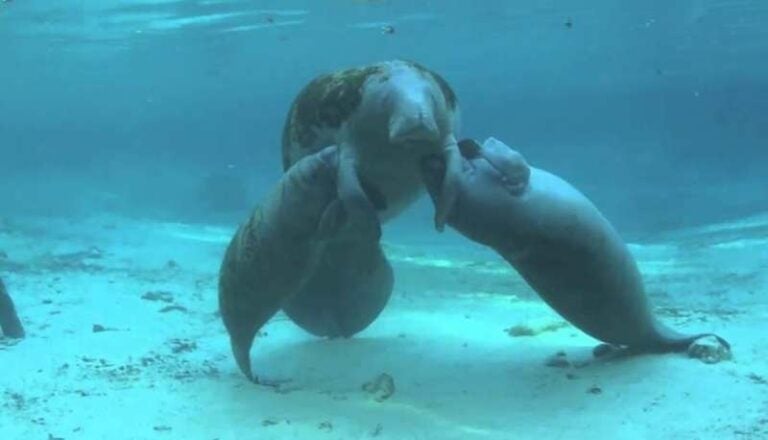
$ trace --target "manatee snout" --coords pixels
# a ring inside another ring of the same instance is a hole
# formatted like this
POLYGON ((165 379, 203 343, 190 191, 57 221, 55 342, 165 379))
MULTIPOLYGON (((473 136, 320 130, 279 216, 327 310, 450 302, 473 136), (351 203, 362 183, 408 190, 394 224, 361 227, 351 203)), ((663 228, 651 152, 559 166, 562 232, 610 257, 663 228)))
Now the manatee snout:
POLYGON ((418 143, 428 143, 433 144, 440 141, 440 131, 434 116, 434 112, 428 107, 422 106, 420 107, 414 106, 410 108, 393 114, 390 120, 388 131, 389 142, 394 145, 418 143))

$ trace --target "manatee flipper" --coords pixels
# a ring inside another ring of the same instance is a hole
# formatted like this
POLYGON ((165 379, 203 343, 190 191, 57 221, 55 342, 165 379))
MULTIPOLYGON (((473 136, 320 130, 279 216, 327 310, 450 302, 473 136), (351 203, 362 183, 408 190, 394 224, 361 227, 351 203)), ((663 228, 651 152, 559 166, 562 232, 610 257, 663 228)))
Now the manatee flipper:
POLYGON ((437 231, 443 232, 448 217, 456 202, 459 182, 462 171, 462 157, 460 149, 455 137, 452 134, 446 141, 443 147, 442 156, 446 167, 444 177, 441 184, 440 196, 435 199, 436 211, 435 210, 434 224, 437 231))
POLYGON ((375 320, 386 305, 391 295, 394 284, 394 277, 392 268, 378 243, 346 240, 337 240, 329 244, 312 275, 300 291, 283 305, 284 312, 298 325, 306 331, 316 336, 333 338, 342 337, 349 337, 363 330, 375 320))
POLYGON ((356 168, 356 159, 354 155, 354 146, 344 145, 339 148, 337 177, 338 195, 343 203, 351 222, 362 229, 362 234, 366 236, 373 235, 377 241, 381 236, 381 227, 376 208, 365 192, 356 168))
POLYGON ((13 302, 9 294, 8 294, 2 279, 0 279, 0 328, 5 336, 18 339, 24 338, 25 332, 22 324, 18 316, 13 302))

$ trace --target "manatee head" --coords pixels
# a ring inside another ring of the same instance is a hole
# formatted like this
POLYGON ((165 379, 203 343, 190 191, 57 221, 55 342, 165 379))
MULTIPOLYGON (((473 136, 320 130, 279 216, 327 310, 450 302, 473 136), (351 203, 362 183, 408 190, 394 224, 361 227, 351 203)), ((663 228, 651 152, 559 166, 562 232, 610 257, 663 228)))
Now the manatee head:
MULTIPOLYGON (((523 203, 528 188, 531 170, 522 155, 505 144, 493 138, 489 138, 481 146, 473 140, 463 140, 458 143, 461 154, 461 170, 456 181, 456 201, 447 216, 447 223, 471 239, 490 246, 505 241, 503 235, 510 230, 509 219, 515 217, 514 213, 523 203)), ((446 170, 445 160, 438 156, 432 156, 423 160, 421 164, 424 180, 430 196, 436 204, 440 195, 446 170)))
POLYGON ((435 219, 436 229, 442 230, 446 214, 452 205, 454 175, 458 169, 459 154, 454 133, 458 121, 456 96, 446 82, 438 75, 415 63, 404 61, 385 62, 385 68, 366 79, 361 105, 346 125, 350 145, 361 147, 354 149, 360 164, 365 164, 362 173, 372 178, 374 184, 396 205, 416 196, 421 188, 419 164, 424 157, 432 155, 441 155, 446 162, 447 170, 441 194, 438 198, 435 219))
POLYGON ((369 139, 374 138, 393 146, 436 151, 434 146, 439 146, 445 136, 452 132, 454 123, 455 97, 447 84, 443 86, 428 69, 403 61, 394 61, 385 64, 386 68, 381 69, 366 79, 362 101, 354 117, 353 132, 369 139))

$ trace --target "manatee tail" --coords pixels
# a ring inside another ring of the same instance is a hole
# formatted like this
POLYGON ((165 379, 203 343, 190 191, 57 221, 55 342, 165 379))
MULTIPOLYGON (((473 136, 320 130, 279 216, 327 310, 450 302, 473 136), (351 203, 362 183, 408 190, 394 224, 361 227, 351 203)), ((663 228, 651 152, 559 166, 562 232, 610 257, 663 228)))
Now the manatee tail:
POLYGON ((234 357, 240 370, 246 377, 249 381, 257 382, 257 378, 254 378, 251 365, 250 356, 250 352, 255 336, 255 332, 250 337, 240 338, 231 337, 231 346, 234 357))
POLYGON ((592 334, 596 339, 603 340, 603 344, 598 345, 593 351, 594 356, 599 358, 643 354, 652 354, 675 353, 687 351, 694 342, 702 338, 711 337, 715 339, 730 353, 731 345, 727 340, 716 334, 709 332, 690 334, 683 334, 655 320, 652 330, 639 339, 627 340, 609 338, 604 339, 592 334))
MULTIPOLYGON (((723 338, 713 333, 700 333, 693 335, 687 335, 677 334, 660 336, 652 342, 639 344, 624 345, 620 344, 604 343, 597 346, 593 349, 593 354, 595 358, 608 359, 614 359, 629 356, 648 354, 653 354, 676 353, 687 351, 696 340, 706 337, 712 337, 716 339, 727 352, 731 351, 730 343, 723 338)), ((700 357, 697 354, 691 356, 700 357)))
POLYGON ((248 223, 240 227, 228 246, 220 269, 218 290, 219 298, 219 311, 224 325, 230 337, 231 348, 236 362, 242 373, 251 381, 259 383, 252 373, 250 358, 250 351, 258 331, 279 309, 280 297, 260 296, 258 288, 259 278, 253 275, 259 268, 254 265, 248 241, 252 239, 252 232, 250 228, 259 226, 248 223))
POLYGON ((657 337, 652 341, 646 344, 635 345, 631 346, 632 351, 661 353, 666 352, 679 352, 686 351, 692 343, 702 338, 709 337, 713 337, 721 344, 730 351, 731 347, 730 343, 719 335, 709 332, 693 334, 683 334, 657 321, 655 327, 657 337))
POLYGON ((250 335, 246 334, 240 339, 231 338, 231 346, 236 363, 241 371, 248 380, 256 384, 271 387, 279 387, 280 381, 267 380, 253 374, 251 365, 250 352, 256 333, 255 329, 250 335))

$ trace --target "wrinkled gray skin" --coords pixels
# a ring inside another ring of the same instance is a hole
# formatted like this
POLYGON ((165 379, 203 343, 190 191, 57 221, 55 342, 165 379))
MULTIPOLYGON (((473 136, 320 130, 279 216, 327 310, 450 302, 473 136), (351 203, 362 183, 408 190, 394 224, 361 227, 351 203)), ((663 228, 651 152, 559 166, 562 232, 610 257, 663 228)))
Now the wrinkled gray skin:
POLYGON ((25 337, 25 331, 15 309, 13 301, 7 291, 2 279, 0 279, 0 328, 5 336, 18 339, 25 337))
MULTIPOLYGON (((520 154, 496 139, 490 138, 481 146, 469 139, 459 143, 463 158, 463 173, 457 188, 457 196, 453 211, 448 216, 448 224, 466 237, 492 248, 508 261, 527 282, 550 306, 571 323, 592 337, 610 344, 626 346, 634 352, 657 352, 685 350, 694 340, 706 336, 715 336, 728 348, 728 343, 715 335, 707 334, 688 335, 680 334, 659 322, 652 314, 637 265, 625 244, 612 226, 586 197, 571 185, 549 172, 529 166, 520 154)), ((437 196, 445 167, 437 157, 423 162, 424 176, 430 195, 437 196)))
MULTIPOLYGON (((252 374, 250 350, 257 332, 277 311, 302 289, 311 276, 317 276, 318 259, 329 241, 357 240, 368 245, 364 250, 368 255, 378 247, 378 235, 363 236, 350 222, 346 212, 338 198, 336 180, 339 159, 336 147, 329 147, 299 161, 285 173, 275 189, 268 195, 263 203, 238 230, 227 248, 220 270, 219 283, 219 307, 224 324, 230 336, 233 353, 238 366, 245 376, 257 383, 268 384, 252 374)), ((363 275, 351 279, 355 283, 349 291, 374 295, 376 299, 369 304, 363 298, 349 306, 360 306, 360 313, 373 319, 383 306, 381 297, 388 297, 391 290, 382 293, 387 287, 365 289, 363 275)), ((306 321, 324 325, 322 321, 306 318, 306 321)), ((343 278, 337 278, 340 287, 345 287, 343 278)), ((355 311, 352 307, 348 312, 354 316, 355 311)))

